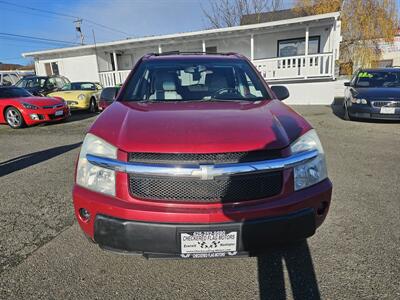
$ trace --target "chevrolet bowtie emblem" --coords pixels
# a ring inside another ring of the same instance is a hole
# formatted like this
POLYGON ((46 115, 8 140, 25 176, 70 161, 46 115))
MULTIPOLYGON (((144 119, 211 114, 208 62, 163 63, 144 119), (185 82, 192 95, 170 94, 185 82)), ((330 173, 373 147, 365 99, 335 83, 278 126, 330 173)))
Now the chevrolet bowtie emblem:
POLYGON ((199 168, 201 169, 193 171, 192 172, 192 176, 200 178, 202 180, 213 180, 215 176, 214 167, 211 165, 200 165, 199 168))

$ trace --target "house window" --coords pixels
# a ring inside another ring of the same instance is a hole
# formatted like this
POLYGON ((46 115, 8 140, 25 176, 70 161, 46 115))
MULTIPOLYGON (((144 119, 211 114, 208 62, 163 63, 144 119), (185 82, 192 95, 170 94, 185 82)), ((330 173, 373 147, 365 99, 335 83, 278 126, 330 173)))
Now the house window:
MULTIPOLYGON (((112 71, 116 71, 116 65, 115 67, 114 57, 113 53, 110 53, 111 67, 112 71)), ((116 56, 117 62, 118 62, 121 57, 121 54, 116 53, 118 54, 116 54, 117 58, 116 56)), ((120 66, 119 62, 118 64, 118 68, 120 66)))
POLYGON ((45 72, 47 76, 53 75, 52 74, 52 72, 50 63, 46 63, 44 64, 45 68, 45 72))
POLYGON ((57 62, 52 62, 50 63, 46 63, 44 64, 45 68, 45 72, 47 76, 54 75, 59 75, 59 71, 58 64, 57 62))
MULTIPOLYGON (((305 55, 305 38, 293 38, 295 39, 278 40, 278 57, 283 57, 294 56, 305 55)), ((308 49, 308 54, 316 54, 320 52, 320 36, 313 36, 309 38, 308 49)))
POLYGON ((206 53, 217 53, 217 47, 215 46, 209 46, 211 47, 206 47, 206 53))
POLYGON ((59 75, 59 71, 58 64, 57 62, 53 62, 51 63, 52 69, 52 74, 55 75, 59 75))
POLYGON ((376 66, 380 68, 385 68, 392 67, 393 65, 393 59, 385 59, 387 60, 383 60, 375 61, 373 62, 373 66, 376 66))

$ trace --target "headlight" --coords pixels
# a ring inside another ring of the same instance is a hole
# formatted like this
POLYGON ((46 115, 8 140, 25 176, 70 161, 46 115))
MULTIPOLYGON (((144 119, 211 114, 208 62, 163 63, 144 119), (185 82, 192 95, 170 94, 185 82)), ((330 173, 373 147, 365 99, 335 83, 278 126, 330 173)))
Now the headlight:
POLYGON ((89 133, 86 136, 82 145, 79 157, 77 168, 76 183, 81 186, 98 192, 115 196, 115 171, 109 170, 101 167, 95 166, 88 162, 86 155, 91 154, 104 157, 116 159, 117 157, 117 148, 94 135, 89 133))
POLYGON ((366 99, 358 98, 356 98, 352 97, 351 100, 352 103, 355 104, 366 104, 368 103, 366 99))
POLYGON ((25 108, 35 110, 39 108, 40 107, 30 104, 26 103, 22 103, 22 104, 25 108))
POLYGON ((293 154, 306 151, 313 150, 317 150, 319 154, 317 157, 303 164, 294 167, 294 190, 300 190, 315 184, 327 178, 327 171, 324 151, 317 134, 315 130, 310 130, 291 144, 291 150, 293 154))
POLYGON ((84 100, 85 99, 85 95, 84 94, 80 94, 77 98, 79 100, 84 100))

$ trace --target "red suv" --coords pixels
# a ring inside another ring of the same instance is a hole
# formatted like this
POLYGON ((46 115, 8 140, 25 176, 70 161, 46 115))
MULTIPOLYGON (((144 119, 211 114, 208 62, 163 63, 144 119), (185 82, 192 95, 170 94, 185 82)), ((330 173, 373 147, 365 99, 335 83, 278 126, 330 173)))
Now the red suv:
POLYGON ((73 194, 76 217, 85 234, 102 248, 115 251, 140 253, 147 257, 152 256, 193 258, 234 256, 242 254, 251 255, 262 251, 270 244, 304 239, 313 235, 326 217, 331 199, 332 186, 327 174, 324 152, 317 134, 306 120, 280 101, 290 96, 284 86, 269 87, 251 63, 243 56, 236 54, 147 54, 137 63, 118 95, 116 101, 99 116, 85 137, 78 160, 73 194))

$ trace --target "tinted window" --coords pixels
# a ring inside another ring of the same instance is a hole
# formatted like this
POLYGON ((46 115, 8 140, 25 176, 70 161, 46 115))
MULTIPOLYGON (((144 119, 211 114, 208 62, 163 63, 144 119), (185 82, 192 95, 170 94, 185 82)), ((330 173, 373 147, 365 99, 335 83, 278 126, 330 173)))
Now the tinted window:
POLYGON ((15 85, 15 86, 20 87, 26 87, 27 80, 25 79, 20 79, 15 85))
POLYGON ((18 87, 26 87, 28 88, 43 87, 46 81, 46 79, 44 78, 38 77, 35 77, 31 78, 25 78, 20 80, 16 85, 18 87))
POLYGON ((89 82, 72 82, 74 83, 69 83, 63 86, 62 90, 95 90, 96 88, 94 84, 89 82))
POLYGON ((390 71, 380 70, 378 71, 361 71, 357 73, 355 81, 355 85, 358 87, 400 87, 400 71, 390 71))
POLYGON ((62 88, 63 87, 65 83, 64 82, 61 78, 57 77, 55 79, 57 87, 60 88, 62 88))
POLYGON ((101 94, 100 99, 108 101, 113 101, 114 97, 115 97, 117 92, 116 92, 115 88, 106 88, 104 89, 103 89, 101 94))
POLYGON ((247 61, 235 59, 217 59, 219 60, 191 59, 185 60, 180 59, 156 60, 143 62, 128 83, 125 93, 120 97, 125 101, 144 101, 148 100, 153 101, 202 100, 206 101, 215 100, 253 100, 270 99, 270 98, 260 78, 247 61))
POLYGON ((28 97, 32 96, 29 92, 21 88, 13 87, 9 88, 0 88, 0 98, 11 98, 24 97, 28 97))

